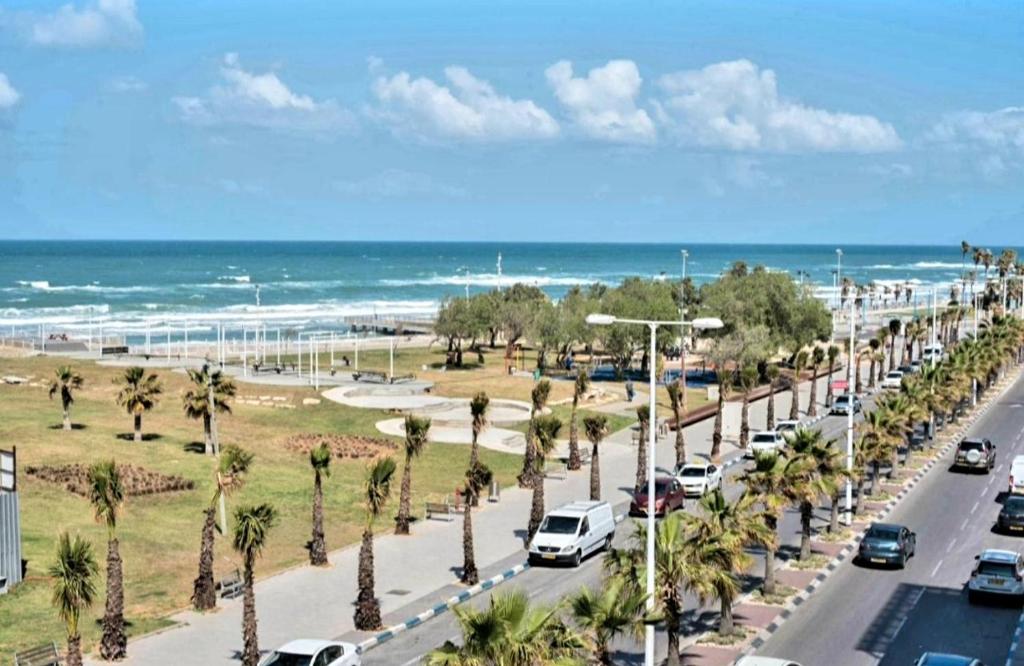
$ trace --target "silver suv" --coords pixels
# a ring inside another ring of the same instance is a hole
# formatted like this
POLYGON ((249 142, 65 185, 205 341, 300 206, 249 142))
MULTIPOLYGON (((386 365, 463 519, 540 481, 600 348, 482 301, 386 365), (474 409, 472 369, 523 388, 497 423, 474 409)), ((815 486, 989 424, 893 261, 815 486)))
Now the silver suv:
POLYGON ((987 439, 966 439, 959 442, 953 465, 958 468, 981 470, 987 473, 994 467, 996 459, 996 447, 987 439))
POLYGON ((975 602, 984 595, 1012 596, 1024 599, 1024 560, 1020 553, 1006 550, 989 549, 976 556, 977 563, 968 582, 968 597, 970 602, 975 602))

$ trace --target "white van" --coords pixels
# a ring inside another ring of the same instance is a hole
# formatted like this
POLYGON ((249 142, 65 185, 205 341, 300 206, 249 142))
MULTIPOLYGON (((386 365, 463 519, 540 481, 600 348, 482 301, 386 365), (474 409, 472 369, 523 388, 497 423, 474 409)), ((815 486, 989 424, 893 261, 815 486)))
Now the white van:
POLYGON ((567 562, 577 567, 585 556, 611 546, 615 529, 615 522, 611 507, 608 502, 588 501, 577 501, 562 506, 548 513, 545 517, 529 546, 529 560, 531 564, 546 562, 567 562))
POLYGON ((921 360, 926 363, 931 363, 933 359, 936 362, 942 361, 944 356, 943 346, 937 343, 933 345, 928 345, 923 348, 921 355, 921 360))
POLYGON ((1012 494, 1024 494, 1024 455, 1018 455, 1013 458, 1010 468, 1008 490, 1012 494))

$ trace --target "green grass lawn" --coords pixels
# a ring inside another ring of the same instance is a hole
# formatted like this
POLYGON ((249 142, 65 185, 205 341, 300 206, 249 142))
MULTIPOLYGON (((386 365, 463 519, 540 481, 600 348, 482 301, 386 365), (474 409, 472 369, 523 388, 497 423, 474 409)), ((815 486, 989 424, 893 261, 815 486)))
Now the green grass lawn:
MULTIPOLYGON (((214 459, 185 450, 190 443, 203 440, 201 424, 183 417, 180 397, 187 383, 182 373, 160 371, 165 390, 161 403, 143 419, 144 431, 159 436, 140 445, 117 437, 131 430, 131 419, 113 404, 117 388, 111 381, 121 371, 88 363, 74 364, 87 382, 73 406, 72 421, 84 427, 68 432, 60 431, 60 404, 47 398, 46 388, 0 385, 0 439, 5 447, 17 445, 20 469, 32 464, 92 463, 106 458, 192 479, 197 485, 192 491, 129 498, 118 526, 126 581, 126 611, 134 634, 160 627, 168 613, 187 606, 196 571, 202 512, 212 498, 214 459)), ((239 385, 239 395, 284 395, 296 409, 280 409, 236 403, 233 414, 217 419, 222 444, 239 444, 257 455, 246 485, 229 498, 229 511, 243 503, 270 502, 280 511, 280 519, 257 566, 258 577, 308 561, 304 547, 310 536, 311 470, 306 456, 283 447, 288 436, 300 433, 341 433, 380 436, 373 423, 389 415, 383 412, 351 408, 326 401, 305 407, 301 399, 314 396, 313 389, 239 385)), ((64 530, 88 538, 104 571, 105 529, 94 521, 89 502, 58 487, 25 475, 20 474, 24 556, 28 561, 28 579, 11 594, 0 597, 0 654, 52 640, 63 641, 63 630, 50 603, 50 582, 45 572, 53 560, 57 536, 64 530)), ((332 550, 357 541, 362 518, 359 494, 367 461, 335 460, 324 486, 327 543, 332 550)), ((468 447, 433 443, 413 465, 414 508, 427 499, 439 499, 456 485, 467 462, 468 447)), ((43 358, 0 358, 0 374, 29 376, 45 382, 63 359, 43 358)), ((512 484, 521 464, 520 457, 483 450, 480 455, 504 485, 512 484)), ((84 645, 91 646, 97 640, 103 604, 103 580, 99 578, 97 603, 83 618, 84 645)), ((215 566, 218 576, 241 564, 225 539, 218 539, 215 566)), ((398 478, 390 505, 391 512, 398 510, 398 478)), ((377 529, 387 532, 390 521, 384 520, 377 529)))

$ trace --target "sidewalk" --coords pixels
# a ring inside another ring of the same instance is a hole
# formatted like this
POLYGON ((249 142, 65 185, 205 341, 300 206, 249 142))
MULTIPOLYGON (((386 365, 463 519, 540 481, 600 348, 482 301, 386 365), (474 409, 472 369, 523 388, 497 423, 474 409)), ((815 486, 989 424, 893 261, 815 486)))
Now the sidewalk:
MULTIPOLYGON (((328 638, 353 632, 353 602, 357 595, 356 575, 358 544, 331 553, 329 569, 299 567, 256 583, 256 605, 261 649, 268 650, 295 638, 328 638)), ((397 537, 388 533, 382 523, 375 541, 376 589, 384 615, 416 599, 456 583, 462 560, 462 526, 459 518, 452 522, 428 521, 414 524, 411 537, 397 537)), ((185 611, 172 617, 180 626, 130 642, 128 663, 152 665, 235 665, 241 650, 241 599, 220 602, 219 611, 207 615, 185 611)), ((516 488, 503 489, 499 504, 483 504, 473 515, 477 565, 483 570, 523 551, 523 539, 530 510, 531 492, 516 488)), ((635 480, 636 450, 632 445, 630 428, 609 435, 600 451, 602 498, 614 504, 627 501, 635 480)), ((548 508, 589 496, 589 468, 585 466, 564 480, 548 479, 545 489, 548 508)), ((740 404, 727 403, 724 416, 722 456, 725 461, 738 455, 740 404)), ((685 427, 688 456, 709 456, 714 418, 685 427)), ((658 440, 657 463, 660 469, 670 470, 674 463, 674 432, 658 440)), ((750 404, 751 431, 764 428, 767 400, 750 404)), ((788 417, 790 392, 776 395, 776 418, 788 417)), ((819 414, 823 413, 827 378, 818 378, 819 414)), ((811 384, 801 384, 802 405, 806 405, 811 384)))

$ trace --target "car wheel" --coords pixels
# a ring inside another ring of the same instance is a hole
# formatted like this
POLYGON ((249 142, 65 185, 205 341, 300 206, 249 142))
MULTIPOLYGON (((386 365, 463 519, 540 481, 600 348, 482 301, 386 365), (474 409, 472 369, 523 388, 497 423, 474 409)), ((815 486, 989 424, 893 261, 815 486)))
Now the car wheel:
POLYGON ((573 558, 572 563, 574 567, 579 567, 581 563, 582 559, 582 552, 579 548, 575 553, 573 558))
POLYGON ((908 555, 905 553, 901 556, 898 567, 900 569, 904 569, 906 566, 908 558, 908 555))
POLYGON ((609 534, 604 541, 603 550, 607 552, 611 550, 612 548, 614 534, 609 534))
POLYGON ((968 590, 968 602, 971 604, 976 604, 978 601, 978 595, 972 590, 968 590))

